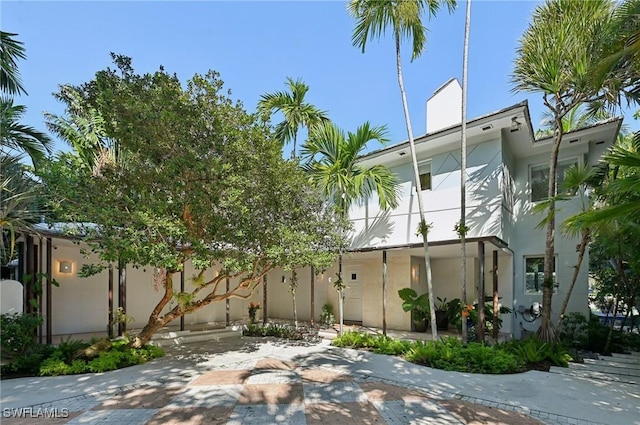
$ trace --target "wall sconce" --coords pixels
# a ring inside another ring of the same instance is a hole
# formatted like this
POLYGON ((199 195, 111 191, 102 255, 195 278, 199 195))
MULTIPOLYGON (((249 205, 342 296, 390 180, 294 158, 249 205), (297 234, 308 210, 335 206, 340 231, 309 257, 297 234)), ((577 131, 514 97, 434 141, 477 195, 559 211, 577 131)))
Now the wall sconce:
POLYGON ((59 264, 59 272, 63 274, 68 274, 72 273, 72 262, 70 261, 60 261, 59 264))

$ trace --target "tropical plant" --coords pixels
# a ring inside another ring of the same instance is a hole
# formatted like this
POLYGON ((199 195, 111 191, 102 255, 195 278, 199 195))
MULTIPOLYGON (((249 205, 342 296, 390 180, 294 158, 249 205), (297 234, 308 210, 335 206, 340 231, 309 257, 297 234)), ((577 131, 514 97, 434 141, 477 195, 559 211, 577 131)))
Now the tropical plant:
MULTIPOLYGON (((364 166, 358 163, 358 158, 370 141, 376 141, 384 145, 388 142, 386 127, 373 127, 367 122, 357 128, 355 133, 350 132, 346 133, 331 122, 326 122, 313 129, 308 141, 303 145, 302 154, 307 160, 303 167, 316 187, 320 189, 328 201, 335 207, 343 222, 347 220, 350 207, 356 202, 368 198, 375 193, 381 210, 398 206, 398 185, 396 177, 383 165, 364 166)), ((340 333, 343 329, 343 295, 344 287, 342 279, 342 251, 338 260, 339 265, 338 278, 335 285, 339 293, 339 307, 340 333)), ((345 225, 342 232, 346 235, 347 230, 345 225)))
POLYGON ((0 197, 2 204, 0 211, 0 265, 4 266, 15 258, 15 248, 17 235, 26 232, 30 232, 32 224, 38 221, 40 212, 38 201, 41 186, 35 181, 25 165, 20 162, 21 158, 0 152, 0 197))
POLYGON ((333 305, 329 303, 325 303, 322 308, 320 319, 319 321, 321 325, 328 327, 332 327, 336 322, 335 318, 333 305))
POLYGON ((553 267, 555 248, 555 203, 558 156, 564 133, 563 118, 573 109, 584 102, 595 102, 612 103, 617 102, 621 87, 620 80, 615 72, 608 72, 600 79, 593 78, 605 52, 610 51, 615 39, 611 33, 615 4, 608 0, 596 0, 585 2, 566 0, 548 0, 536 8, 530 25, 521 38, 517 53, 512 79, 516 91, 542 93, 543 102, 553 115, 553 141, 549 165, 548 205, 549 219, 547 223, 543 291, 543 313, 538 335, 545 342, 555 341, 556 333, 551 320, 551 304, 553 293, 553 267))
MULTIPOLYGON (((35 165, 44 158, 45 153, 49 152, 52 143, 47 135, 31 127, 20 123, 26 111, 26 107, 21 105, 15 105, 12 98, 3 95, 0 99, 0 144, 3 154, 10 154, 12 150, 28 153, 35 165)), ((0 92, 9 96, 27 93, 21 83, 17 60, 26 58, 25 50, 22 42, 15 39, 16 34, 0 31, 0 92)))
POLYGON ((36 166, 44 158, 46 153, 50 152, 52 141, 47 135, 30 126, 19 123, 26 112, 26 107, 22 105, 15 105, 12 99, 4 97, 0 98, 0 137, 3 154, 10 154, 12 150, 18 152, 24 152, 28 154, 36 166))
POLYGON ((291 142, 293 146, 291 154, 292 158, 296 158, 296 154, 297 138, 300 127, 305 127, 309 130, 329 120, 326 112, 305 101, 305 96, 309 89, 309 86, 299 79, 295 80, 287 76, 287 86, 290 92, 285 92, 279 91, 262 95, 257 108, 260 113, 270 115, 274 112, 281 112, 285 119, 276 125, 276 138, 284 145, 291 142))
MULTIPOLYGON (((561 200, 567 197, 578 197, 580 204, 581 212, 586 212, 592 210, 592 204, 589 196, 589 192, 602 185, 603 179, 605 175, 601 170, 586 167, 581 164, 571 167, 566 171, 563 184, 563 192, 567 195, 562 195, 557 198, 561 200)), ((556 328, 560 330, 571 295, 578 280, 580 270, 585 254, 593 232, 593 226, 587 225, 578 221, 569 221, 565 220, 562 224, 561 231, 565 236, 572 237, 580 236, 580 241, 577 248, 578 255, 578 259, 574 269, 572 279, 560 309, 556 328)))
POLYGON ((413 133, 402 72, 401 47, 402 40, 410 39, 412 43, 412 60, 418 58, 424 50, 427 39, 427 30, 421 20, 423 14, 427 13, 429 18, 435 15, 442 4, 446 4, 451 12, 456 4, 456 0, 417 0, 413 1, 395 0, 386 1, 372 0, 351 0, 348 6, 349 12, 356 21, 352 39, 354 46, 360 47, 364 53, 369 38, 380 38, 389 30, 393 35, 394 40, 398 83, 401 94, 403 109, 411 153, 420 218, 418 229, 423 241, 427 280, 430 302, 432 338, 437 339, 437 330, 436 326, 432 277, 428 245, 428 230, 421 192, 421 186, 413 133))
POLYGON ((0 91, 10 95, 27 94, 21 82, 20 75, 17 63, 18 59, 26 59, 25 49, 22 42, 15 39, 18 34, 10 33, 4 31, 0 31, 0 91))
POLYGON ((58 115, 46 112, 44 114, 47 128, 70 146, 81 161, 81 164, 91 170, 92 174, 99 174, 103 167, 113 165, 117 162, 121 165, 125 164, 125 155, 116 140, 107 137, 105 124, 104 120, 96 108, 86 104, 82 98, 81 89, 70 85, 61 85, 58 93, 54 94, 55 98, 65 104, 65 115, 58 115))
POLYGON ((417 331, 424 331, 426 328, 426 323, 429 319, 430 315, 430 305, 427 293, 420 295, 418 295, 416 291, 411 288, 403 288, 398 291, 398 295, 403 300, 402 307, 403 311, 407 312, 411 312, 413 321, 417 331))

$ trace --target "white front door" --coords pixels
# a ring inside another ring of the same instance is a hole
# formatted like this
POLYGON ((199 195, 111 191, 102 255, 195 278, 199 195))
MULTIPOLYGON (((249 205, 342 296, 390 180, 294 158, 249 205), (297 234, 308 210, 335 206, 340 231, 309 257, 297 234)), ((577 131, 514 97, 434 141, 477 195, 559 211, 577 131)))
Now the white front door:
POLYGON ((344 321, 362 322, 362 292, 360 276, 360 270, 353 268, 346 268, 346 271, 344 275, 344 279, 346 286, 344 293, 345 298, 344 301, 344 321))

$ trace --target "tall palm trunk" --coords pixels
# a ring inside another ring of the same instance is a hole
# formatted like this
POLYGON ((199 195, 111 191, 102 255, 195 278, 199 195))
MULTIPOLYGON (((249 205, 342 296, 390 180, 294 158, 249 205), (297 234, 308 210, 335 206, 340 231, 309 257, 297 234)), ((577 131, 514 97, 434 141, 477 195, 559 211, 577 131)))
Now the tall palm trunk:
POLYGON ((395 36, 396 57, 397 65, 397 72, 408 136, 412 159, 415 182, 415 186, 420 216, 420 228, 423 240, 425 265, 426 266, 427 282, 429 298, 431 328, 433 341, 438 339, 436 322, 432 276, 428 244, 428 231, 426 223, 421 190, 420 177, 411 123, 403 79, 400 48, 400 36, 396 31, 395 36))
MULTIPOLYGON (((461 213, 459 229, 459 234, 461 242, 461 303, 464 309, 467 304, 466 260, 466 179, 467 157, 467 88, 469 37, 470 29, 471 7, 471 0, 467 0, 466 10, 463 55, 462 90, 461 131, 461 213)), ((462 341, 465 346, 468 341, 466 317, 462 317, 461 324, 462 341)))
POLYGON ((551 343, 556 341, 556 331, 551 320, 551 311, 554 281, 553 276, 555 261, 555 204, 556 186, 557 180, 556 176, 559 150, 563 135, 563 128, 560 114, 556 107, 555 120, 555 139, 551 154, 550 162, 548 194, 549 202, 548 221, 547 225, 544 264, 542 315, 540 328, 538 329, 537 334, 541 341, 551 343))
POLYGON ((582 233, 581 240, 578 249, 578 260, 574 270, 571 283, 560 310, 557 324, 555 329, 560 329, 571 295, 576 283, 578 278, 579 272, 584 256, 588 242, 589 242, 591 233, 589 229, 585 229, 582 233))

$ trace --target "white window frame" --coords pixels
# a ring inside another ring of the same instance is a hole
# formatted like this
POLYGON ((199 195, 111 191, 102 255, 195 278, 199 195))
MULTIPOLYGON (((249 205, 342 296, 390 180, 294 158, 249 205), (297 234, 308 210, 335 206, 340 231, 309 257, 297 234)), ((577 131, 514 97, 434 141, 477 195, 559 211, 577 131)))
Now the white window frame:
POLYGON ((427 188, 422 187, 422 183, 421 186, 422 192, 429 191, 431 191, 433 186, 432 178, 433 178, 431 167, 431 160, 426 160, 428 161, 423 161, 418 163, 418 169, 420 178, 421 177, 426 174, 429 174, 429 187, 427 188))
MULTIPOLYGON (((540 266, 544 267, 544 254, 540 255, 525 255, 523 258, 523 277, 524 293, 527 295, 541 295, 543 292, 543 287, 544 283, 543 278, 544 271, 538 271, 540 280, 539 283, 539 291, 530 290, 527 284, 527 274, 532 272, 527 272, 527 260, 534 258, 542 260, 540 266)), ((559 260, 557 253, 554 257, 554 261, 555 269, 553 275, 554 283, 553 287, 554 289, 554 293, 557 293, 558 285, 557 277, 559 260)))
MULTIPOLYGON (((533 199, 534 192, 533 187, 533 174, 535 169, 547 169, 547 174, 550 168, 548 163, 539 163, 537 164, 533 164, 529 166, 528 181, 530 190, 529 191, 529 201, 533 203, 541 202, 547 199, 546 193, 548 192, 548 183, 545 179, 547 189, 544 196, 538 199, 533 199)), ((564 170, 574 165, 581 165, 580 157, 568 157, 570 158, 565 158, 558 161, 558 166, 556 170, 557 172, 561 165, 569 164, 564 170)), ((564 175, 556 177, 556 188, 559 188, 564 177, 564 175)))

